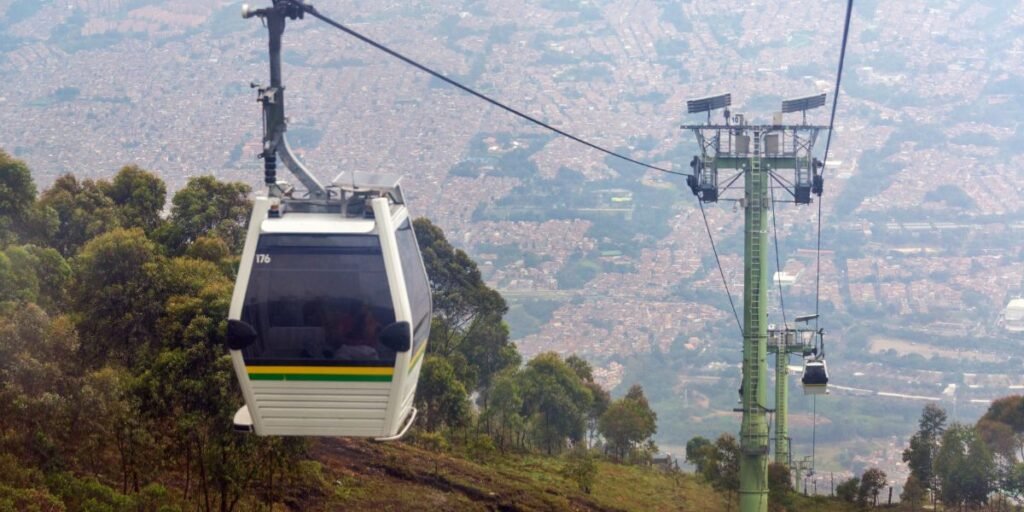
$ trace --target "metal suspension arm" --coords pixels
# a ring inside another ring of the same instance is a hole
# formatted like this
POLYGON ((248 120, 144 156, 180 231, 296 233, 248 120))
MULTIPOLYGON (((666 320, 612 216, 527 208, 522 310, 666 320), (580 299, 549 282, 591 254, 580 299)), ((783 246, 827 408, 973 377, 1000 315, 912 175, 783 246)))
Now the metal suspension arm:
POLYGON ((242 13, 243 18, 259 17, 264 20, 268 30, 269 40, 270 87, 258 89, 258 101, 262 104, 264 127, 262 156, 264 160, 265 184, 269 187, 271 196, 280 196, 285 192, 277 185, 276 166, 278 155, 289 170, 306 188, 311 198, 327 198, 327 192, 323 185, 297 160, 286 139, 287 120, 284 111, 284 89, 281 76, 281 54, 282 38, 287 19, 301 19, 305 12, 305 7, 301 0, 273 0, 273 7, 253 10, 243 4, 242 13))

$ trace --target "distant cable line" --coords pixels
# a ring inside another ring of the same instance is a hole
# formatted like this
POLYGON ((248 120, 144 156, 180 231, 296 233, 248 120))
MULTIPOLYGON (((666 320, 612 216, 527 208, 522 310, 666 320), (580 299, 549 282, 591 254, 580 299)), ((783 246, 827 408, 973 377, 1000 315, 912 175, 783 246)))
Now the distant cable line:
POLYGON ((788 323, 786 314, 782 282, 782 271, 777 230, 777 219, 775 209, 775 202, 774 187, 770 187, 772 214, 772 230, 773 234, 776 264, 776 279, 778 286, 780 307, 784 328, 788 330, 788 323))
POLYGON ((576 142, 619 159, 650 169, 665 173, 682 176, 691 175, 650 164, 637 160, 595 144, 550 125, 471 88, 432 69, 322 14, 311 5, 303 4, 304 10, 314 17, 377 49, 386 53, 432 76, 483 100, 512 114, 576 142))
MULTIPOLYGON (((853 4, 853 0, 848 0, 846 12, 838 67, 829 125, 829 129, 822 164, 822 176, 826 169, 831 139, 834 129, 834 123, 840 90, 841 81, 849 32, 853 4)), ((819 314, 820 304, 820 284, 821 268, 820 264, 821 242, 822 196, 819 196, 817 212, 816 270, 815 297, 815 314, 819 314)), ((815 325, 817 329, 818 320, 816 316, 815 325)), ((812 444, 812 461, 813 457, 813 442, 812 444)))
POLYGON ((843 70, 853 4, 853 0, 848 0, 847 8, 845 18, 845 22, 841 45, 841 49, 833 98, 833 103, 830 116, 829 127, 823 159, 823 167, 822 172, 825 170, 824 165, 827 162, 837 107, 843 70))
POLYGON ((739 318, 724 272, 717 250, 703 205, 703 201, 698 200, 698 204, 701 212, 714 255, 731 308, 742 338, 744 334, 743 325, 739 318))

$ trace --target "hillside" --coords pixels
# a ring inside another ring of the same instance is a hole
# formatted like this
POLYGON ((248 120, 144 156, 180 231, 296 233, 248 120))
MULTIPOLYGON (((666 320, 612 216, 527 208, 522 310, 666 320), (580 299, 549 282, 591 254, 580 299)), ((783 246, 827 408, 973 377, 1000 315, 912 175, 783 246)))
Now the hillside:
POLYGON ((726 498, 690 474, 603 462, 599 462, 597 476, 590 495, 580 492, 576 484, 561 474, 564 463, 561 458, 536 455, 494 455, 478 462, 453 454, 439 454, 404 442, 388 444, 346 439, 325 439, 314 442, 312 450, 315 459, 324 465, 324 477, 334 483, 335 494, 315 504, 321 509, 342 508, 349 510, 617 510, 727 510, 726 498))

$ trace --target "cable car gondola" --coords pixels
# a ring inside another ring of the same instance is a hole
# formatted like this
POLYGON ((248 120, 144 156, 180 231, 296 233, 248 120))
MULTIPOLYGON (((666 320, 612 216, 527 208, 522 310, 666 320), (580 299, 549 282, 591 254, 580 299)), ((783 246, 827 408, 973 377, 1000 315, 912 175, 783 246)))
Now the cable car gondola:
POLYGON ((828 375, 827 366, 824 358, 816 358, 805 361, 803 373, 801 380, 805 395, 827 394, 828 375))
POLYGON ((287 20, 302 19, 303 3, 274 0, 271 7, 255 9, 243 4, 242 18, 260 17, 269 31, 270 86, 257 88, 263 112, 263 164, 267 195, 255 200, 230 307, 227 332, 228 349, 246 403, 234 417, 235 429, 263 435, 353 436, 392 440, 402 436, 415 419, 414 396, 429 334, 432 296, 398 177, 363 173, 343 173, 327 188, 297 160, 288 144, 280 45, 287 20), (305 188, 303 192, 276 178, 276 168, 279 158, 305 188))
POLYGON ((261 435, 360 436, 389 439, 400 437, 417 415, 412 403, 430 328, 431 302, 428 280, 397 178, 387 176, 345 172, 334 183, 341 188, 341 199, 318 203, 282 202, 275 198, 256 199, 230 309, 228 333, 231 357, 247 405, 236 414, 235 427, 261 435))

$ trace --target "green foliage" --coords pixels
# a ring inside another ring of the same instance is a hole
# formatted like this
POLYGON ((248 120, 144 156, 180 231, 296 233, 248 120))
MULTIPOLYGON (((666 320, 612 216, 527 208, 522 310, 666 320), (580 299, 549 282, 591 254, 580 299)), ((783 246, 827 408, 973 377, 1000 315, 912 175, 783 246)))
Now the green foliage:
POLYGON ((565 362, 577 375, 582 382, 593 382, 593 369, 589 362, 574 354, 573 354, 565 358, 565 362))
POLYGON ((89 241, 73 261, 74 279, 70 292, 71 303, 78 316, 78 326, 81 332, 83 357, 88 363, 97 364, 111 357, 129 366, 148 353, 155 338, 154 326, 163 306, 153 295, 153 288, 149 268, 160 261, 156 245, 148 239, 143 231, 137 228, 127 230, 118 228, 89 241))
POLYGON ((935 454, 938 450, 945 427, 947 416, 944 410, 934 404, 929 404, 924 407, 919 423, 919 431, 911 437, 908 448, 902 453, 902 460, 907 463, 911 473, 926 490, 935 490, 937 485, 934 469, 935 454))
POLYGON ((22 161, 15 159, 0 149, 0 246, 11 242, 10 234, 14 232, 17 225, 22 222, 34 203, 36 194, 36 188, 28 168, 22 161))
POLYGON ((740 447, 735 437, 727 433, 722 433, 713 444, 698 443, 695 449, 699 449, 701 453, 695 457, 701 462, 702 467, 699 474, 716 489, 725 492, 733 492, 739 490, 739 469, 740 447))
POLYGON ((418 431, 411 434, 410 439, 413 443, 427 450, 438 453, 443 453, 450 450, 450 444, 444 436, 438 432, 432 432, 418 431))
POLYGON ((853 503, 857 501, 858 492, 860 488, 860 478, 855 476, 836 486, 835 492, 837 497, 841 500, 846 502, 853 503))
POLYGON ((200 236, 186 250, 185 255, 192 258, 204 260, 216 263, 222 262, 230 256, 230 249, 226 243, 220 238, 211 236, 200 236))
POLYGON ((488 390, 495 375, 505 369, 520 366, 522 359, 515 345, 510 341, 508 324, 502 321, 501 317, 495 314, 477 317, 456 348, 457 353, 463 357, 469 366, 470 374, 475 377, 467 384, 474 389, 488 390))
POLYGON ((425 360, 421 371, 415 400, 423 420, 424 427, 432 432, 444 426, 459 427, 468 423, 470 411, 467 392, 462 383, 456 378, 454 368, 446 359, 432 355, 428 355, 425 360))
POLYGON ((50 188, 43 192, 39 204, 54 211, 58 222, 56 231, 49 239, 47 245, 56 249, 65 257, 72 256, 87 242, 97 236, 119 226, 119 216, 113 201, 104 191, 105 185, 91 180, 78 181, 73 175, 68 174, 58 178, 50 188))
POLYGON ((0 451, 15 454, 22 460, 44 469, 60 468, 65 462, 64 448, 74 448, 66 444, 70 426, 74 419, 74 399, 79 387, 73 358, 68 357, 77 347, 73 328, 65 317, 51 320, 38 306, 30 304, 16 312, 0 317, 0 414, 0 431, 6 434, 0 438, 0 451))
POLYGON ((495 378, 488 393, 487 406, 481 414, 480 421, 491 434, 503 454, 510 445, 521 445, 522 435, 526 426, 526 420, 523 414, 524 408, 521 385, 520 374, 515 371, 506 371, 495 378))
POLYGON ((60 501, 45 490, 33 488, 16 488, 0 484, 0 512, 62 512, 67 510, 60 501))
POLYGON ((595 455, 586 449, 578 448, 569 452, 566 457, 565 463, 562 469, 562 474, 578 485, 580 490, 586 494, 590 494, 598 473, 598 468, 595 455))
POLYGON ((643 393, 642 387, 638 385, 633 385, 624 397, 611 403, 599 421, 599 430, 608 443, 608 447, 617 460, 621 460, 639 448, 655 434, 657 429, 656 416, 643 393))
POLYGON ((160 215, 166 201, 166 185, 159 177, 134 165, 127 165, 120 170, 111 183, 105 185, 105 190, 107 194, 117 206, 120 225, 127 228, 137 227, 143 229, 147 233, 153 232, 162 222, 160 215))
POLYGON ((51 474, 47 479, 47 486, 53 494, 61 500, 69 511, 96 512, 134 512, 136 508, 131 497, 122 494, 92 478, 78 478, 67 472, 51 474))
MULTIPOLYGON (((39 265, 39 261, 32 252, 25 247, 13 246, 8 248, 3 253, 8 262, 6 272, 0 269, 0 288, 6 292, 4 296, 21 303, 32 302, 38 302, 40 287, 36 269, 39 265)), ((5 266, 0 262, 0 268, 5 266)))
POLYGON ((34 271, 39 290, 36 301, 42 308, 52 313, 57 313, 66 307, 67 299, 67 288, 72 275, 71 267, 58 251, 52 248, 33 245, 23 246, 33 257, 34 271))
POLYGON ((247 212, 246 186, 199 179, 178 203, 178 232, 200 234, 185 250, 189 256, 168 258, 151 237, 174 232, 160 218, 165 192, 164 184, 151 174, 129 165, 111 182, 78 181, 73 175, 62 176, 38 199, 17 207, 39 215, 21 217, 17 237, 35 245, 9 245, 12 238, 0 242, 0 293, 10 300, 0 307, 0 473, 0 510, 149 511, 255 509, 258 503, 283 503, 293 509, 304 509, 306 500, 322 500, 331 493, 320 465, 302 461, 305 449, 301 439, 241 437, 231 430, 230 418, 241 402, 223 339, 233 275, 230 241, 239 242, 247 212), (203 188, 222 195, 211 200, 201 198, 203 188), (157 480, 173 482, 174 488, 163 487, 157 480))
POLYGON ((708 469, 707 465, 713 462, 711 456, 714 444, 709 440, 701 436, 692 438, 686 443, 685 452, 685 461, 694 465, 698 474, 705 474, 708 469))
POLYGON ((785 464, 777 463, 769 463, 768 470, 769 508, 774 511, 785 510, 791 507, 793 500, 790 495, 792 491, 792 483, 789 469, 785 464))
POLYGON ((862 474, 857 491, 857 501, 861 506, 873 505, 877 505, 878 495, 887 482, 885 473, 877 468, 869 468, 862 474))
POLYGON ((243 183, 228 183, 219 181, 210 175, 190 179, 184 188, 177 192, 172 199, 172 209, 168 224, 153 235, 162 241, 172 254, 181 254, 194 242, 205 235, 218 237, 226 243, 233 254, 240 253, 244 242, 246 225, 252 208, 248 195, 252 189, 243 183))
POLYGON ((491 436, 485 433, 478 433, 469 436, 466 445, 466 452, 471 460, 481 463, 485 463, 494 460, 497 450, 494 441, 491 436))
POLYGON ((470 337, 474 326, 481 327, 476 319, 489 317, 492 322, 500 319, 507 309, 504 299, 495 291, 486 286, 475 263, 464 251, 454 248, 445 237, 443 231, 425 218, 414 220, 414 228, 431 286, 435 321, 431 329, 430 351, 443 356, 450 356, 463 341, 471 343, 470 337))
POLYGON ((943 434, 941 444, 934 461, 934 469, 939 482, 940 499, 948 506, 962 506, 975 507, 986 503, 995 477, 995 465, 992 454, 974 427, 953 424, 943 434))
POLYGON ((522 382, 521 386, 526 416, 530 418, 536 442, 549 453, 560 452, 564 446, 566 439, 574 443, 583 440, 586 415, 592 403, 593 398, 576 373, 554 352, 538 354, 526 365, 526 369, 522 372, 522 382))
POLYGON ((909 504, 912 510, 918 510, 924 502, 926 495, 926 490, 923 484, 916 476, 912 474, 907 479, 903 487, 903 490, 900 495, 900 501, 904 503, 909 504))

